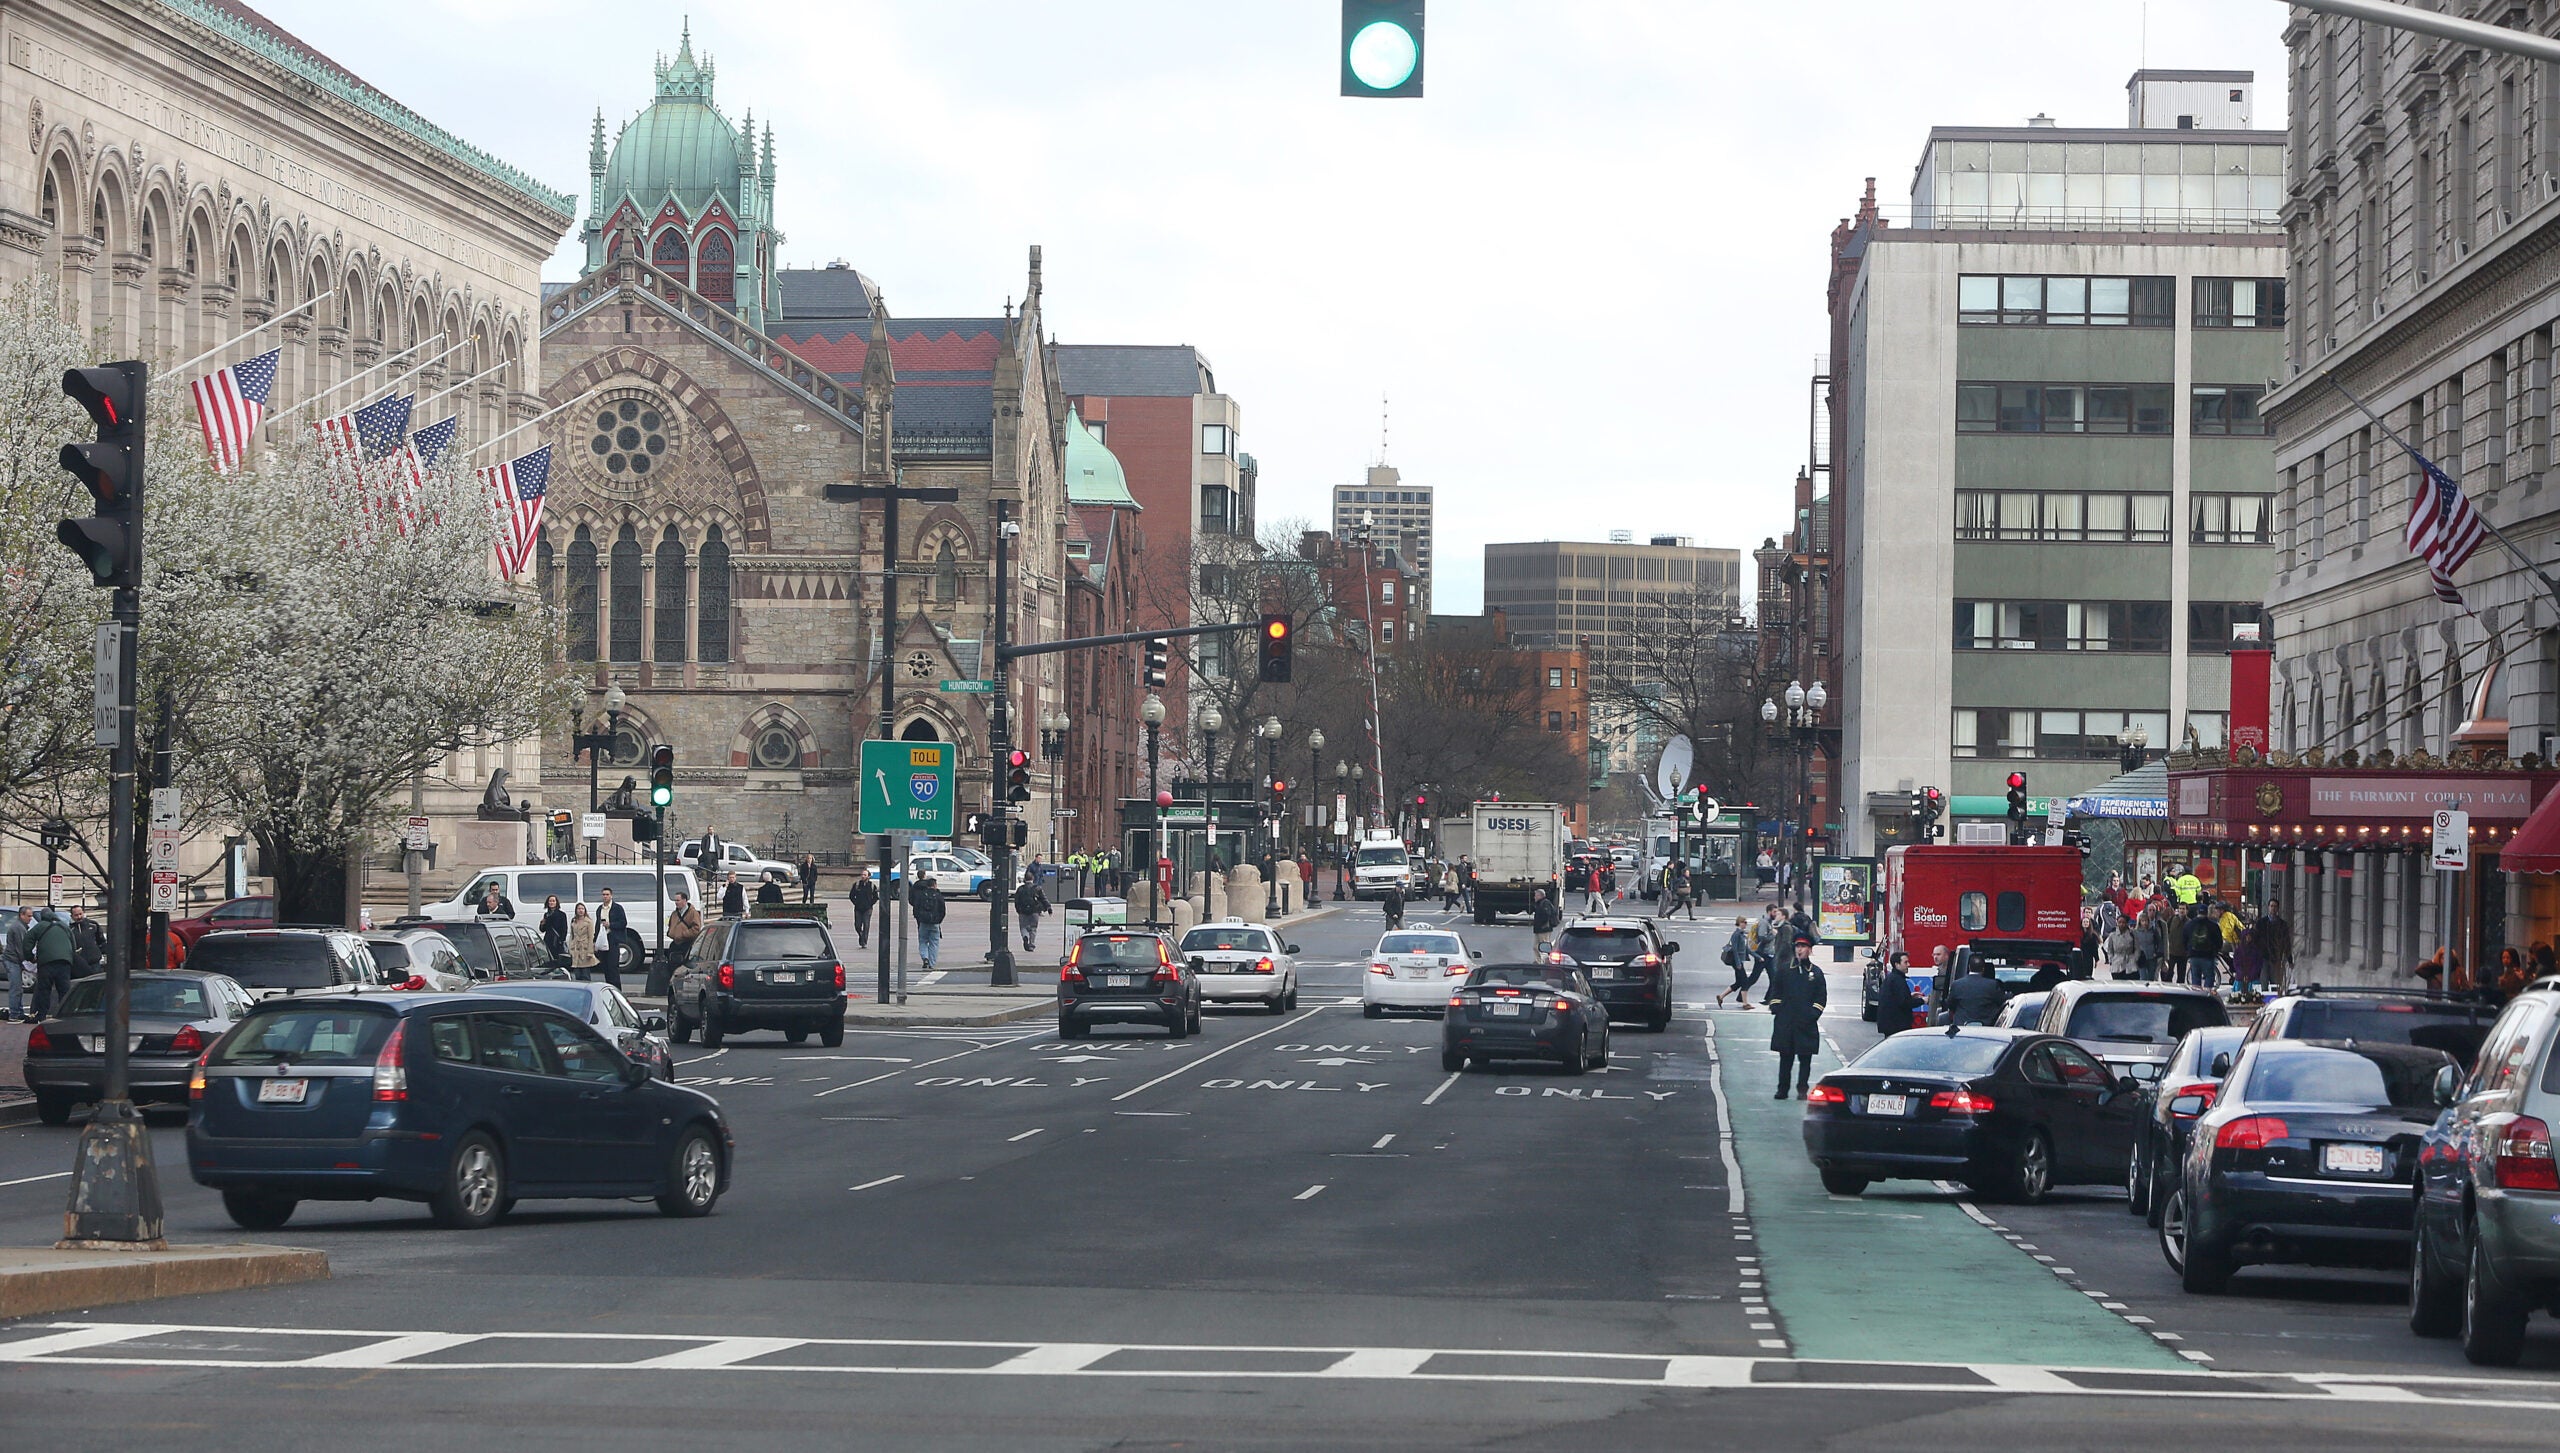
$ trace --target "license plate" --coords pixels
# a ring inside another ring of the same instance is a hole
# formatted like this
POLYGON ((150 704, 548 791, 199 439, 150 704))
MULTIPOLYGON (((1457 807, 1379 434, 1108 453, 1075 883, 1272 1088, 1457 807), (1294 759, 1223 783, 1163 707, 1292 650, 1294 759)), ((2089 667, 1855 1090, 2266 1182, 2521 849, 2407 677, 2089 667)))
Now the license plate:
POLYGON ((1430 972, 1427 968, 1415 967, 1408 967, 1402 970, 1402 977, 1411 980, 1420 980, 1430 978, 1430 972))
POLYGON ((1105 987, 1114 988, 1125 988, 1132 987, 1134 983, 1134 976, 1128 975, 1105 975, 1104 980, 1105 987))
POLYGON ((768 982, 779 984, 797 984, 803 981, 804 976, 801 971, 770 971, 767 976, 768 982))
POLYGON ((292 1079, 269 1079, 260 1081, 256 1099, 260 1103, 276 1103, 299 1104, 306 1100, 309 1080, 296 1078, 292 1079))
POLYGON ((1589 969, 1589 977, 1595 981, 1604 981, 1617 979, 1621 976, 1618 969, 1611 967, 1601 966, 1589 969))
POLYGON ((2378 1146, 2334 1144, 2323 1147, 2323 1167, 2325 1171, 2371 1174, 2381 1174, 2386 1169, 2386 1156, 2383 1148, 2378 1146))
POLYGON ((1485 1004, 1486 1012, 1494 1016, 1517 1017, 1522 1013, 1522 1004, 1509 1002, 1485 1004))
MULTIPOLYGON (((104 1054, 107 1042, 106 1037, 102 1035, 77 1036, 78 1042, 86 1052, 93 1054, 104 1054)), ((128 1039, 128 1051, 139 1051, 142 1035, 131 1035, 128 1039)))
POLYGON ((1867 1114, 1879 1116, 1901 1116, 1906 1114, 1908 1109, 1907 1096, 1900 1094, 1870 1094, 1866 1099, 1867 1114))

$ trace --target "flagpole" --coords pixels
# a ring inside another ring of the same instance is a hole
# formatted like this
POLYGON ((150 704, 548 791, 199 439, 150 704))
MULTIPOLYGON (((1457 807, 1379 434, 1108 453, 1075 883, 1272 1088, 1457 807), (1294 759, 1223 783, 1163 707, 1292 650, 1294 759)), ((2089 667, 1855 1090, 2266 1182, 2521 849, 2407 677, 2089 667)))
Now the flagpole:
POLYGON ((173 381, 177 375, 227 350, 240 342, 315 306, 319 302, 334 295, 334 290, 326 291, 235 336, 191 359, 159 372, 157 381, 173 381))
MULTIPOLYGON (((2471 512, 2480 522, 2487 534, 2498 542, 2516 562, 2532 574, 2551 596, 2556 607, 2560 607, 2560 584, 2535 561, 2519 548, 2491 521, 2474 506, 2471 512)), ((2360 410, 2398 446, 2423 461, 2425 456, 2331 372, 2325 380, 2360 410)))
POLYGON ((492 447, 515 434, 540 423, 575 406, 602 389, 606 385, 599 384, 556 407, 518 425, 473 448, 471 452, 475 454, 492 447))
POLYGON ((457 342, 443 352, 414 366, 384 387, 385 394, 396 392, 397 388, 428 368, 434 366, 470 345, 471 340, 466 339, 457 342))
POLYGON ((420 401, 418 406, 422 409, 427 405, 452 393, 463 389, 511 366, 509 362, 502 362, 482 372, 425 398, 420 401))
POLYGON ((270 423, 289 417, 307 407, 398 363, 410 354, 441 340, 446 335, 441 331, 429 338, 391 355, 373 367, 329 387, 294 405, 265 415, 265 422, 270 423))

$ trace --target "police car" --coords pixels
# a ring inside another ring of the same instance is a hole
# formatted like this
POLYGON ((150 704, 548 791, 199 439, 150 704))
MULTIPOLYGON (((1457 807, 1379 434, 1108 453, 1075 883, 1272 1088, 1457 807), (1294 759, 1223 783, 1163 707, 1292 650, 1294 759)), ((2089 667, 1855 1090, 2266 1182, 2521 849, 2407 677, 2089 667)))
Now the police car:
MULTIPOLYGON (((991 901, 996 894, 994 864, 983 854, 939 840, 919 840, 912 845, 904 868, 893 873, 894 881, 929 881, 946 896, 974 897, 991 901)), ((875 865, 868 873, 876 882, 879 871, 875 865)))
POLYGON ((1193 927, 1184 934, 1175 953, 1190 965, 1200 984, 1204 1003, 1257 1003, 1273 1015, 1296 1008, 1298 995, 1297 945, 1282 942, 1277 931, 1232 917, 1193 927))

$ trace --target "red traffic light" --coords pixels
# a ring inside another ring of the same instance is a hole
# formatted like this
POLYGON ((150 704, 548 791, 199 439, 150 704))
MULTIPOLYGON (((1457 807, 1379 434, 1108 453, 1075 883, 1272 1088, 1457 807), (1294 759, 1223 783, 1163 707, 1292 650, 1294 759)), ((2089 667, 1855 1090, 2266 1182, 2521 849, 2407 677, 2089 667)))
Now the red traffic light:
POLYGON ((2026 786, 2027 780, 2026 775, 2021 772, 2013 772, 2008 775, 2006 785, 2012 789, 2021 789, 2026 786))
POLYGON ((1008 755, 1008 765, 1013 768, 1023 768, 1027 766, 1030 760, 1029 751, 1019 748, 1014 748, 1008 755))

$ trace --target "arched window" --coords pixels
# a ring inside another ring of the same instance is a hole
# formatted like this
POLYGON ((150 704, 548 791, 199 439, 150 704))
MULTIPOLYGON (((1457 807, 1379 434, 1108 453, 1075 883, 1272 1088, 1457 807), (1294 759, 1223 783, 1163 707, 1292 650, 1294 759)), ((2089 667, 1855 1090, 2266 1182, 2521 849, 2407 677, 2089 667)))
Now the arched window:
POLYGON ((153 214, 147 206, 141 217, 139 233, 139 253, 145 262, 156 260, 156 230, 153 214))
POLYGON ((224 276, 223 280, 225 284, 236 288, 239 283, 243 267, 242 255, 235 242, 227 251, 224 276))
POLYGON ((696 284, 697 289, 706 299, 723 304, 733 303, 735 278, 733 246, 726 232, 715 230, 705 234, 700 245, 696 284))
POLYGON ((105 197, 102 192, 94 199, 91 223, 91 237, 102 243, 106 241, 108 236, 108 211, 105 197))
POLYGON ((909 723, 900 733, 900 739, 909 741, 928 742, 937 742, 943 740, 942 736, 929 720, 920 718, 909 723))
POLYGON ((675 229, 670 228, 659 233, 654 241, 651 258, 653 264, 674 274, 681 281, 690 281, 689 254, 683 235, 675 229))
POLYGON ((43 179, 40 195, 40 214, 47 223, 60 225, 60 201, 58 188, 53 174, 48 170, 43 179))
POLYGON ((710 526, 698 557, 697 611, 698 621, 697 659, 703 663, 726 664, 731 658, 730 608, 732 587, 729 550, 719 525, 710 526))
POLYGON ((632 525, 624 525, 611 551, 610 614, 610 660, 617 662, 638 662, 641 658, 641 568, 643 553, 632 525))
POLYGON ((587 527, 581 524, 567 550, 566 609, 567 656, 571 661, 592 662, 598 658, 597 612, 599 595, 598 553, 587 527))
POLYGON ((557 608, 555 575, 556 553, 548 537, 544 536, 537 540, 536 555, 537 586, 545 608, 557 608))
POLYGON ((686 551, 675 530, 670 526, 656 550, 654 661, 662 663, 682 663, 686 658, 687 637, 685 614, 686 588, 686 551))
POLYGON ((933 595, 934 603, 944 605, 957 603, 959 597, 959 572, 956 554, 952 543, 947 539, 940 544, 935 556, 933 595))

